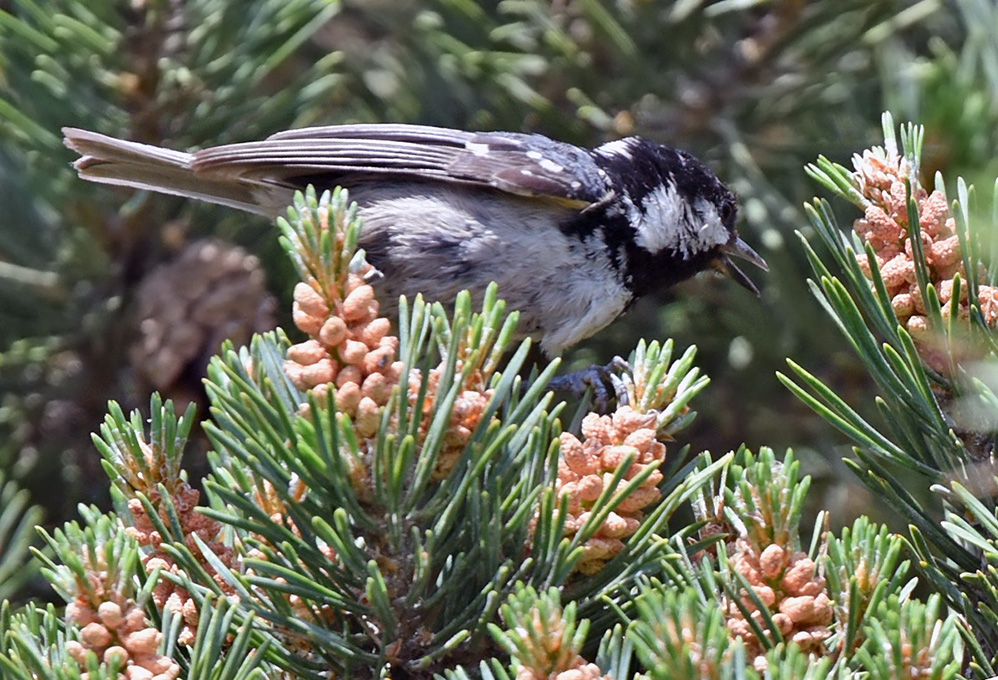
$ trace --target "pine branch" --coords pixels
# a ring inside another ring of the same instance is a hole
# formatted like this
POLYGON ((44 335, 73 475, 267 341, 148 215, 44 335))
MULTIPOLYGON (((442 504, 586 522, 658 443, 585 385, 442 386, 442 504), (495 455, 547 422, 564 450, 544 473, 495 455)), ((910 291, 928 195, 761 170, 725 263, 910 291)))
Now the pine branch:
POLYGON ((28 493, 20 488, 12 481, 7 481, 0 473, 0 602, 16 595, 17 589, 35 574, 36 565, 28 561, 29 549, 33 542, 32 527, 41 523, 42 517, 42 510, 29 504, 28 493))
POLYGON ((933 192, 923 188, 917 172, 921 162, 923 130, 913 125, 902 126, 899 145, 891 116, 884 114, 885 146, 854 157, 855 172, 822 159, 808 172, 829 190, 864 210, 864 217, 856 221, 852 247, 835 223, 826 203, 817 200, 810 209, 811 221, 842 274, 834 275, 805 242, 809 260, 822 285, 811 286, 828 313, 834 318, 881 389, 877 404, 884 425, 871 425, 804 368, 790 361, 796 380, 780 375, 781 381, 814 410, 856 442, 857 470, 871 488, 887 496, 911 524, 911 546, 928 581, 968 622, 977 663, 986 668, 995 665, 993 604, 998 584, 978 567, 994 540, 993 528, 995 475, 988 462, 994 435, 993 414, 998 403, 990 385, 974 376, 980 367, 995 363, 998 319, 993 310, 995 262, 981 262, 983 224, 970 221, 972 192, 962 180, 957 181, 957 200, 947 201, 942 177, 937 175, 933 192), (898 465, 916 471, 940 501, 948 519, 942 524, 897 472, 898 465), (959 519, 969 511, 975 522, 959 519))

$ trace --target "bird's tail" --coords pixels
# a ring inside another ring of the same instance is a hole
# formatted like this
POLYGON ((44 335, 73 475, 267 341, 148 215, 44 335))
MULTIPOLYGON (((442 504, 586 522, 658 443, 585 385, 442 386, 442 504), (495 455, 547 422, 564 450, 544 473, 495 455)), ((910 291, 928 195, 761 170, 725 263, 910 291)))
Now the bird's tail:
POLYGON ((193 167, 195 158, 193 154, 115 138, 89 131, 68 127, 62 129, 66 146, 82 155, 73 165, 81 178, 96 182, 130 187, 203 200, 259 214, 274 215, 279 206, 286 204, 267 196, 271 192, 259 184, 234 176, 208 176, 196 173, 193 167))

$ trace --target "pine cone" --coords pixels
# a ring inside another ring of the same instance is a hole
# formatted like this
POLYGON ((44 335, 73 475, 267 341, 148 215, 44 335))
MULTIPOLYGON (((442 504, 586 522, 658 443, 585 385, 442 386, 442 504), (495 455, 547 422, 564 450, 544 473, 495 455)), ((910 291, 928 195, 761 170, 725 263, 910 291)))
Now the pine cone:
MULTIPOLYGON (((959 362, 977 360, 982 350, 963 338, 945 338, 940 328, 933 328, 917 282, 911 227, 907 212, 907 185, 911 169, 890 143, 882 153, 867 151, 853 159, 855 186, 869 202, 862 217, 854 222, 854 231, 874 249, 877 263, 894 312, 913 338, 924 361, 936 371, 946 376, 951 370, 950 355, 959 362)), ((918 205, 920 236, 930 282, 938 290, 944 320, 953 315, 962 321, 970 318, 967 280, 973 275, 978 284, 979 299, 986 324, 998 327, 998 317, 993 302, 998 293, 998 289, 987 284, 983 270, 967 273, 955 222, 944 194, 938 190, 930 192, 914 182, 911 193, 918 205), (959 300, 953 300, 953 279, 958 273, 963 283, 959 300)), ((871 264, 865 255, 860 255, 859 264, 867 276, 872 276, 871 264)))
MULTIPOLYGON (((179 676, 181 669, 177 663, 157 651, 163 637, 161 632, 148 621, 142 608, 129 599, 121 603, 113 601, 102 602, 96 609, 80 601, 72 602, 67 608, 67 618, 80 627, 80 640, 70 640, 65 643, 66 650, 82 669, 87 668, 89 651, 96 653, 98 660, 108 663, 115 659, 124 672, 119 677, 129 680, 173 680, 179 676)), ((90 676, 85 671, 81 676, 85 680, 90 676)))
MULTIPOLYGON (((567 536, 578 532, 589 520, 591 508, 619 467, 632 455, 633 461, 625 476, 629 480, 651 464, 665 461, 666 446, 656 439, 655 415, 638 413, 629 406, 622 406, 611 415, 587 414, 582 424, 583 442, 569 432, 561 434, 561 456, 556 490, 569 498, 569 513, 565 528, 567 536)), ((640 487, 630 492, 604 522, 599 531, 585 543, 585 551, 576 569, 588 575, 600 570, 607 561, 624 549, 623 539, 637 531, 644 516, 643 509, 658 500, 661 494, 657 486, 662 480, 662 473, 655 469, 640 487)))
MULTIPOLYGON (((734 543, 731 555, 731 566, 747 580, 757 597, 768 609, 771 617, 785 639, 795 642, 806 652, 822 655, 825 640, 831 636, 830 626, 834 615, 825 580, 815 562, 802 552, 793 552, 777 544, 770 544, 760 552, 748 540, 741 538, 734 543)), ((750 654, 757 657, 756 662, 761 663, 765 648, 736 602, 724 597, 724 606, 727 617, 727 625, 732 634, 743 639, 750 654)), ((763 617, 754 600, 744 592, 740 603, 750 612, 751 618, 764 627, 763 617)))
POLYGON ((246 344, 253 333, 272 329, 275 324, 276 299, 266 290, 264 273, 257 258, 239 247, 216 240, 200 240, 186 246, 176 258, 157 267, 141 282, 136 297, 136 322, 137 338, 129 350, 130 360, 135 371, 151 388, 168 393, 195 394, 200 392, 200 380, 209 359, 227 338, 237 344, 246 344), (196 382, 186 386, 182 377, 189 373, 196 382))

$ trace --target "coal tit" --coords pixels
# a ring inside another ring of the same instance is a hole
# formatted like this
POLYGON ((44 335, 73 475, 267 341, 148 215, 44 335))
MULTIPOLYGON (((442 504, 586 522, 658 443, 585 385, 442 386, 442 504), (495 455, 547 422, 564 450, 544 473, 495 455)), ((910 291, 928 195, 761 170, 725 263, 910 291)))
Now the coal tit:
POLYGON ((282 213, 296 191, 311 183, 320 189, 345 186, 359 205, 364 224, 360 241, 371 263, 384 274, 378 297, 386 303, 418 292, 448 304, 462 288, 481 296, 490 280, 498 283, 501 297, 521 313, 521 331, 537 340, 550 356, 608 326, 644 293, 682 281, 707 268, 720 270, 755 292, 753 284, 729 259, 737 256, 766 270, 766 262, 738 237, 735 227, 737 208, 734 195, 708 168, 687 152, 636 137, 615 140, 590 150, 536 135, 499 132, 480 133, 403 124, 357 124, 297 129, 276 134, 262 141, 224 145, 188 153, 121 140, 78 129, 64 128, 65 144, 82 155, 74 165, 83 179, 196 198, 270 216, 282 213))

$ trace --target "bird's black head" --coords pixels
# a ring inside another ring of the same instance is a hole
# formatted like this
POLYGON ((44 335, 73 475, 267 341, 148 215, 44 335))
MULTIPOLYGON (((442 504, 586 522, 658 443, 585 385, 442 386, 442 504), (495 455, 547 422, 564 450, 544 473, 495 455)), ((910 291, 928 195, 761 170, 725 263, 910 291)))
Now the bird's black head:
POLYGON ((640 295, 654 288, 673 284, 708 268, 718 269, 757 293, 749 279, 731 262, 730 257, 739 257, 765 269, 765 261, 739 238, 735 227, 737 204, 735 196, 703 163, 684 151, 633 137, 604 144, 594 151, 615 187, 620 187, 629 225, 633 228, 632 241, 628 249, 628 262, 635 292, 640 295))

